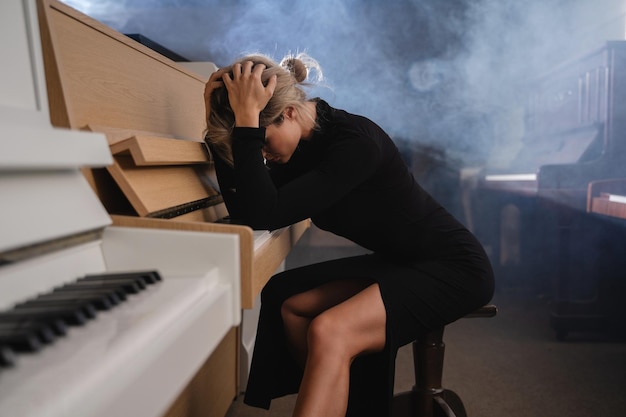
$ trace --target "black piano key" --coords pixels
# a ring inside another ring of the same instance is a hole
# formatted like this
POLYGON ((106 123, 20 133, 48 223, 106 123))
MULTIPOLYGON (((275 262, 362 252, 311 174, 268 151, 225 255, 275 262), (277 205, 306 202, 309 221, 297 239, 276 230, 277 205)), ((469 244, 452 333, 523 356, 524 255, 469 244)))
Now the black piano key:
POLYGON ((28 332, 32 332, 39 338, 42 343, 51 343, 56 339, 56 335, 51 327, 45 323, 29 320, 24 320, 16 322, 0 322, 0 332, 7 334, 11 333, 20 334, 28 332))
POLYGON ((67 332, 67 325, 65 321, 57 316, 50 314, 35 313, 16 310, 8 310, 10 311, 0 312, 0 323, 18 323, 28 321, 32 321, 42 323, 48 326, 58 335, 65 335, 67 332))
MULTIPOLYGON (((108 310, 112 308, 113 304, 110 299, 103 295, 95 295, 91 294, 87 295, 76 294, 72 297, 81 298, 85 301, 89 301, 97 310, 108 310)), ((68 296, 67 294, 55 294, 54 296, 51 294, 47 294, 43 296, 36 299, 32 300, 32 302, 40 305, 44 305, 50 303, 54 304, 58 302, 70 301, 72 296, 68 296)))
POLYGON ((77 284, 90 285, 118 285, 123 287, 128 293, 136 293, 146 288, 149 284, 142 276, 111 278, 96 276, 87 276, 76 281, 77 284))
POLYGON ((76 288, 87 289, 113 289, 125 295, 130 294, 136 294, 146 287, 146 283, 136 280, 118 280, 120 281, 112 280, 79 280, 75 282, 58 288, 61 289, 72 289, 76 288))
POLYGON ((11 348, 16 351, 23 352, 36 352, 40 350, 42 346, 42 344, 39 338, 36 334, 32 333, 26 333, 16 334, 12 333, 6 335, 0 332, 0 343, 7 345, 11 348))
POLYGON ((49 305, 44 307, 38 306, 20 306, 6 312, 4 312, 18 315, 23 314, 32 316, 35 321, 40 317, 52 316, 61 320, 70 325, 82 325, 89 319, 94 317, 96 313, 95 307, 88 304, 93 310, 92 314, 88 315, 82 305, 66 305, 62 304, 58 305, 49 305))
POLYGON ((15 365, 16 359, 15 353, 14 353, 12 349, 5 345, 0 345, 0 367, 11 367, 15 365))
POLYGON ((126 295, 122 290, 111 288, 92 289, 88 288, 82 289, 75 289, 64 291, 63 288, 59 288, 43 295, 52 297, 57 296, 60 298, 67 297, 71 299, 76 295, 89 299, 90 296, 96 297, 104 297, 110 302, 112 306, 120 303, 126 299, 126 295), (124 298, 121 298, 119 294, 121 292, 124 298))
POLYGON ((160 275, 158 271, 150 271, 148 272, 147 272, 142 275, 148 282, 148 283, 153 284, 157 282, 162 281, 162 277, 160 275))
MULTIPOLYGON (((46 338, 45 334, 43 338, 41 329, 43 325, 31 323, 23 323, 19 325, 10 324, 10 325, 0 323, 0 345, 7 345, 15 351, 28 351, 32 352, 37 351, 41 348, 43 344, 49 342, 46 338)), ((51 329, 48 334, 52 334, 51 329)))
POLYGON ((34 301, 44 302, 47 301, 63 301, 77 299, 81 299, 92 302, 99 310, 109 310, 113 306, 121 302, 115 293, 108 291, 107 292, 101 291, 72 291, 70 292, 55 292, 43 294, 36 297, 34 301))
POLYGON ((149 284, 153 284, 162 280, 162 279, 158 271, 142 271, 137 274, 140 276, 149 284))
POLYGON ((123 285, 130 283, 133 287, 137 285, 140 289, 144 289, 148 284, 147 280, 143 276, 116 277, 96 276, 92 275, 90 276, 86 276, 79 279, 75 282, 96 282, 116 284, 123 285))
POLYGON ((51 307, 60 308, 78 308, 87 318, 92 319, 96 317, 98 310, 92 301, 80 298, 74 298, 76 299, 62 300, 42 300, 34 299, 23 302, 15 306, 16 309, 27 308, 53 308, 51 307))
POLYGON ((67 284, 65 285, 54 289, 51 293, 75 292, 89 292, 93 291, 98 292, 109 293, 115 298, 111 300, 114 304, 127 300, 127 292, 123 288, 118 285, 110 286, 93 286, 85 285, 67 284))
POLYGON ((91 279, 94 277, 101 279, 130 278, 128 277, 140 277, 144 279, 147 284, 153 284, 157 282, 163 280, 158 272, 159 271, 136 271, 132 272, 121 272, 113 273, 93 274, 89 274, 84 277, 84 279, 91 279))

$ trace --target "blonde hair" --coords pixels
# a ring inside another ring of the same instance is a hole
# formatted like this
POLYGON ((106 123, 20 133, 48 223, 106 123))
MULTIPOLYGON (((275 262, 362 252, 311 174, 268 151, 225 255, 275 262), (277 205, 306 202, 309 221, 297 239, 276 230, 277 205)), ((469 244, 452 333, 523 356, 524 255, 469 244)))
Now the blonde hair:
MULTIPOLYGON (((308 99, 303 87, 313 84, 308 80, 311 69, 315 70, 315 76, 321 81, 322 74, 317 62, 304 53, 286 56, 279 64, 270 58, 261 54, 245 56, 224 69, 230 72, 233 65, 247 61, 252 61, 254 65, 263 64, 267 67, 260 78, 265 85, 273 75, 277 75, 277 83, 273 95, 264 109, 261 111, 259 121, 262 127, 282 123, 282 113, 288 107, 293 107, 301 115, 309 115, 305 110, 305 103, 308 99)), ((228 93, 224 85, 211 91, 210 102, 210 112, 207 118, 207 129, 205 133, 205 139, 219 155, 223 159, 232 166, 233 160, 231 147, 233 129, 235 125, 235 118, 228 99, 228 93)))

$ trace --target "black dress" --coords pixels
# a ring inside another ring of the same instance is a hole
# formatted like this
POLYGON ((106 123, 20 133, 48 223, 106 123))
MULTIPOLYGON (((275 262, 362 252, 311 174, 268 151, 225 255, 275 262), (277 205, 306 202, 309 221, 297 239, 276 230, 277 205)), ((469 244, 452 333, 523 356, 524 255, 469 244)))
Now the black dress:
POLYGON ((333 280, 360 277, 378 282, 387 314, 386 345, 384 351, 356 358, 352 365, 348 416, 389 415, 397 349, 417 338, 425 331, 454 321, 490 301, 494 288, 493 271, 484 250, 472 234, 416 183, 390 137, 371 120, 330 107, 325 101, 317 100, 317 129, 310 140, 301 140, 297 150, 287 164, 265 166, 261 152, 265 137, 264 128, 235 128, 233 134, 234 170, 215 156, 217 176, 230 215, 257 229, 275 229, 309 218, 320 228, 344 237, 371 251, 370 254, 325 262, 288 270, 273 276, 261 293, 261 312, 249 379, 244 400, 247 404, 268 409, 272 398, 298 392, 302 371, 287 351, 280 312, 281 304, 286 298, 333 280))

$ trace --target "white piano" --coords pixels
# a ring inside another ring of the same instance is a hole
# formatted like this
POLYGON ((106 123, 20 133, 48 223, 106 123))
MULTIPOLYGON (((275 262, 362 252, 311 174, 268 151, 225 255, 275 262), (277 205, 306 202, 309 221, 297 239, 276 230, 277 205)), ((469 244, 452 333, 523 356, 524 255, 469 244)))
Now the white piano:
MULTIPOLYGON (((161 279, 108 310, 98 310, 95 316, 82 325, 68 325, 64 335, 57 334, 33 353, 1 341, 5 362, 0 368, 0 416, 21 417, 160 416, 166 413, 201 368, 240 322, 241 312, 239 241, 238 235, 183 231, 138 229, 109 226, 113 222, 81 171, 81 167, 102 167, 113 163, 104 134, 53 128, 50 124, 35 2, 6 0, 0 4, 0 51, 5 58, 0 85, 0 317, 21 303, 47 294, 86 275, 118 272, 157 271, 161 279)), ((8 327, 19 323, 0 320, 1 333, 6 336, 8 327)))
POLYGON ((204 126, 203 88, 207 76, 196 74, 56 0, 6 0, 0 3, 0 48, 6 60, 0 81, 0 315, 20 307, 21 303, 45 297, 87 275, 156 270, 162 279, 109 310, 99 312, 82 326, 69 326, 66 335, 44 344, 38 352, 17 352, 0 344, 0 358, 15 364, 0 367, 0 416, 198 416, 223 417, 244 383, 254 337, 256 300, 262 288, 309 225, 307 221, 269 233, 219 221, 228 214, 217 188, 211 158, 202 142, 204 126), (242 315, 253 318, 242 325, 242 315))

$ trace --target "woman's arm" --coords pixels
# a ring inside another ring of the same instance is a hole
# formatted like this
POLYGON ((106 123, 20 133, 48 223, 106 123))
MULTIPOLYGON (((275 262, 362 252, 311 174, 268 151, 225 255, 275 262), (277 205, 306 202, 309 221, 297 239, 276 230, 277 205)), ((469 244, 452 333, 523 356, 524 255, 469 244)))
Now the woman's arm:
POLYGON ((347 135, 330 146, 316 167, 280 187, 276 187, 267 168, 264 163, 261 151, 264 138, 264 128, 235 128, 233 135, 233 154, 235 162, 234 178, 236 185, 240 214, 246 223, 257 229, 276 229, 310 217, 334 204, 369 177, 379 167, 380 151, 373 141, 360 139, 356 133, 347 135))
POLYGON ((221 194, 227 207, 230 218, 237 220, 241 220, 243 216, 240 203, 238 198, 236 186, 235 173, 234 168, 228 164, 225 160, 221 158, 212 145, 207 140, 207 144, 211 153, 221 194))

